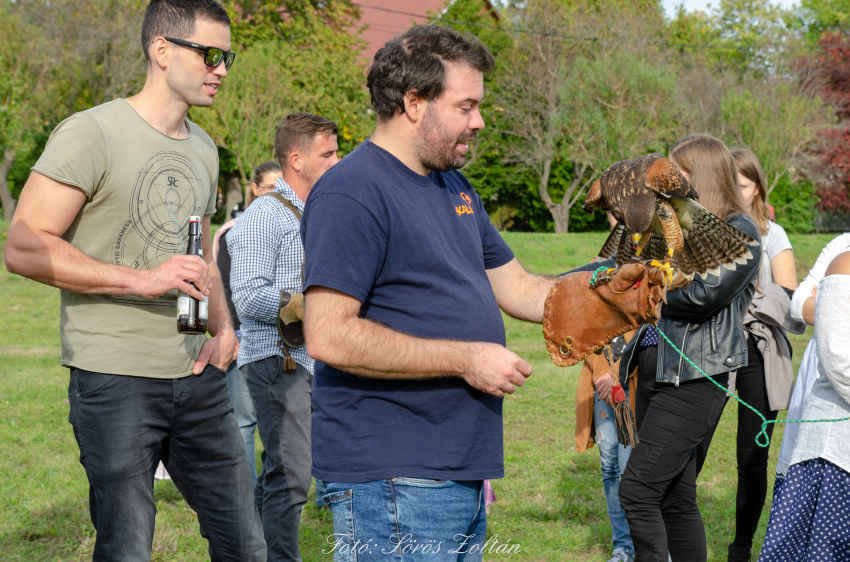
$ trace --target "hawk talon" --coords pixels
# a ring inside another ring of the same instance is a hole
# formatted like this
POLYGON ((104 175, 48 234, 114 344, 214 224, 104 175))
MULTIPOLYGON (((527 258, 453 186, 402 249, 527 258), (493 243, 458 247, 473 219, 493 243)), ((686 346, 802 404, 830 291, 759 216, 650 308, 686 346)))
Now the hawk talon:
POLYGON ((671 284, 675 276, 674 270, 672 268, 671 264, 666 260, 662 263, 656 260, 652 260, 650 263, 651 266, 658 267, 665 275, 667 279, 667 284, 671 284))

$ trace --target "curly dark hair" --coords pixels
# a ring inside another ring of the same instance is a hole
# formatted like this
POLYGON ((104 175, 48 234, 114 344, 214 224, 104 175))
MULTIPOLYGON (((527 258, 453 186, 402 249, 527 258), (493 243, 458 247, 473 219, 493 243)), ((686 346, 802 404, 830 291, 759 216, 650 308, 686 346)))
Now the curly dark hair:
POLYGON ((141 42, 147 64, 151 63, 149 48, 153 41, 158 37, 170 37, 180 39, 186 39, 194 34, 196 21, 200 19, 221 23, 229 26, 231 22, 226 10, 219 4, 213 0, 151 0, 145 11, 141 34, 141 42))
POLYGON ((449 27, 431 24, 415 26, 402 35, 393 39, 377 52, 367 75, 367 86, 370 92, 372 107, 380 118, 389 118, 404 111, 404 96, 412 90, 416 90, 417 96, 427 101, 435 100, 442 92, 445 86, 445 62, 457 62, 466 64, 481 72, 491 72, 496 64, 488 47, 474 36, 461 33, 449 27))

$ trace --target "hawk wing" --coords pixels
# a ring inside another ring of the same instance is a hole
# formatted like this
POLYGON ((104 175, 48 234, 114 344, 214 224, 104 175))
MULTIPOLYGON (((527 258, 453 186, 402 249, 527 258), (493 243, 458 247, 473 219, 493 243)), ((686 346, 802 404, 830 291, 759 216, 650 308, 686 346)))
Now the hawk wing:
POLYGON ((601 258, 609 259, 618 252, 621 240, 622 239, 630 240, 630 236, 625 226, 618 222, 610 233, 598 255, 601 258))
POLYGON ((607 259, 616 255, 616 262, 618 266, 622 265, 628 262, 634 254, 634 249, 629 229, 622 224, 618 222, 610 233, 598 255, 601 258, 607 259))
POLYGON ((716 216, 696 202, 690 199, 682 200, 674 198, 671 202, 684 235, 685 242, 683 250, 673 255, 685 275, 688 269, 700 274, 704 279, 709 272, 718 275, 720 266, 733 271, 737 264, 743 264, 754 258, 748 246, 758 246, 759 242, 716 216))

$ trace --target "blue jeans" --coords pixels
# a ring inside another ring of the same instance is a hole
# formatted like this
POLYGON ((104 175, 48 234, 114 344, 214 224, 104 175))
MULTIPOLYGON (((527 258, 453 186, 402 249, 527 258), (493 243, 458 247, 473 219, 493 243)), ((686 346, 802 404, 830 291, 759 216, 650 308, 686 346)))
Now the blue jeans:
POLYGON ((594 423, 596 431, 595 440, 600 452, 601 467, 607 504, 607 509, 612 529, 612 540, 614 549, 621 548, 630 554, 634 554, 634 548, 630 534, 629 526, 619 500, 619 489, 621 476, 625 469, 631 451, 631 447, 623 447, 618 441, 613 409, 594 392, 594 423))
POLYGON ((333 516, 334 533, 321 553, 334 555, 334 562, 370 562, 374 561, 413 562, 481 561, 485 550, 490 547, 494 551, 506 543, 494 535, 486 542, 486 519, 482 481, 457 481, 408 478, 394 478, 363 483, 340 483, 328 482, 324 502, 329 505, 333 516))
POLYGON ((224 371, 208 365, 201 375, 174 379, 160 379, 104 374, 72 369, 69 384, 70 421, 80 450, 80 461, 88 477, 91 520, 97 532, 93 561, 150 561, 156 511, 153 480, 158 463, 162 460, 175 484, 198 517, 201 535, 208 540, 210 560, 266 562, 266 550, 260 519, 255 507, 242 442, 229 399, 224 371))
POLYGON ((244 443, 246 454, 252 477, 252 481, 256 486, 257 476, 255 446, 255 439, 254 435, 257 424, 255 409, 247 384, 241 372, 237 367, 237 362, 233 361, 227 371, 227 383, 234 412, 244 443))
POLYGON ((310 430, 311 426, 311 388, 313 375, 298 363, 295 373, 283 372, 283 357, 271 356, 242 366, 241 371, 250 390, 258 420, 258 430, 264 446, 261 473, 257 479, 254 496, 261 517, 268 550, 268 562, 289 561, 300 561, 298 538, 300 518, 312 479, 310 474, 311 458, 310 430))

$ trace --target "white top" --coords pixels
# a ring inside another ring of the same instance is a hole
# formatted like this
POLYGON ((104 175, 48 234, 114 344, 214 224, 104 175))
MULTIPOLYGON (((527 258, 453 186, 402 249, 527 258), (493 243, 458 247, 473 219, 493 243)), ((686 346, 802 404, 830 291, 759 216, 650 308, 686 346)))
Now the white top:
MULTIPOLYGON (((794 293, 791 306, 791 315, 795 320, 802 321, 802 310, 805 300, 809 298, 812 290, 824 277, 830 263, 839 254, 850 249, 850 232, 837 237, 827 244, 820 254, 816 262, 805 279, 794 293)), ((802 419, 806 401, 816 380, 819 376, 816 338, 817 328, 815 334, 806 347, 796 381, 787 413, 787 420, 802 419)), ((801 424, 789 423, 785 427, 776 469, 776 474, 785 474, 790 464, 801 424)))
POLYGON ((826 245, 820 254, 816 262, 805 279, 800 283, 793 296, 791 304, 791 315, 795 320, 803 321, 802 312, 804 302, 810 297, 813 288, 817 286, 823 278, 831 262, 835 257, 844 252, 850 250, 850 233, 845 233, 838 236, 826 245))
MULTIPOLYGON (((814 336, 809 342, 804 353, 787 412, 786 419, 793 420, 802 419, 805 403, 818 376, 817 344, 814 336)), ((776 473, 780 475, 786 474, 791 461, 801 424, 797 423, 789 423, 785 425, 779 456, 776 467, 776 473)))
POLYGON ((771 266, 771 260, 784 251, 793 248, 783 227, 774 222, 768 221, 768 232, 761 237, 762 253, 759 275, 759 279, 760 283, 773 283, 773 276, 771 266))
MULTIPOLYGON (((850 275, 831 275, 823 279, 819 285, 815 303, 815 321, 818 328, 816 334, 819 375, 806 402, 802 419, 813 420, 850 417, 850 321, 850 275)), ((815 458, 828 460, 846 471, 850 471, 850 421, 800 424, 799 434, 791 461, 791 465, 815 458)))

